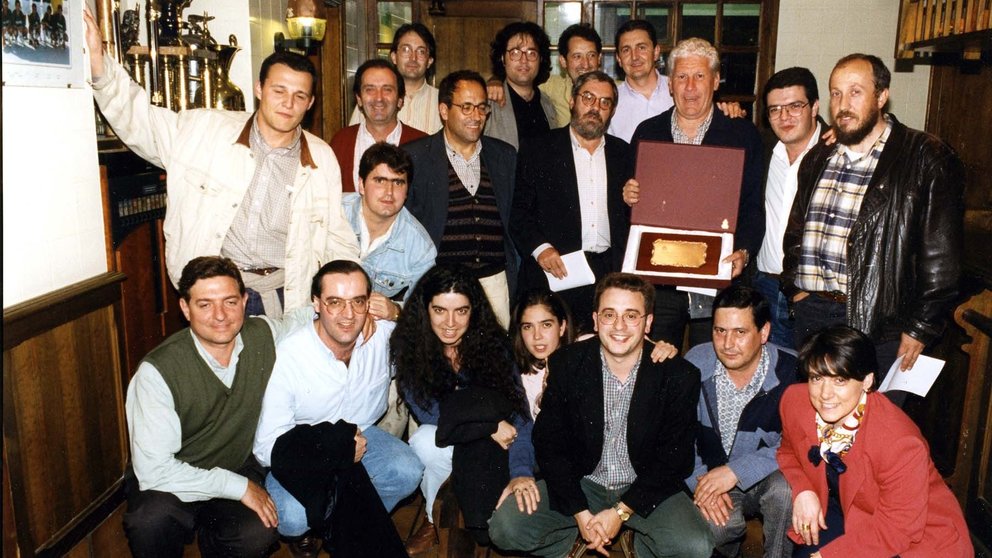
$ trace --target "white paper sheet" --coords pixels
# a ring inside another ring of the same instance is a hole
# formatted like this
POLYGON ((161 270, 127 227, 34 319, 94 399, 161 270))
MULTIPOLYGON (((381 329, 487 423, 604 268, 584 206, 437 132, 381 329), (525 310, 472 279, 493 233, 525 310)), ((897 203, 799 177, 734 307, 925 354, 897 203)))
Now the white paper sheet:
POLYGON ((560 256, 566 269, 567 274, 563 279, 558 279, 548 272, 544 272, 548 281, 550 290, 557 292, 577 287, 595 284, 595 277, 585 257, 584 253, 580 250, 560 256))
POLYGON ((880 393, 892 390, 907 391, 925 397, 945 365, 945 361, 926 356, 920 355, 912 368, 904 372, 899 370, 903 360, 902 356, 898 357, 889 370, 884 381, 879 388, 880 393))

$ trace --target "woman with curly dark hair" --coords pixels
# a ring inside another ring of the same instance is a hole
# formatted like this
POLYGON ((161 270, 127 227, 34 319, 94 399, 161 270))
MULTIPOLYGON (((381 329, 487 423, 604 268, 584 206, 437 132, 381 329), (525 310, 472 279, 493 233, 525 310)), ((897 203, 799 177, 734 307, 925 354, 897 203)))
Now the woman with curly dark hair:
POLYGON ((421 487, 426 500, 427 519, 406 544, 411 555, 428 549, 436 540, 432 510, 437 491, 449 475, 467 527, 479 543, 488 544, 487 521, 493 510, 509 494, 516 496, 522 512, 536 509, 537 488, 533 478, 534 458, 530 436, 532 424, 514 363, 509 338, 497 320, 478 280, 459 265, 439 265, 427 272, 415 286, 391 337, 390 352, 400 390, 420 426, 408 441, 426 467, 421 487))

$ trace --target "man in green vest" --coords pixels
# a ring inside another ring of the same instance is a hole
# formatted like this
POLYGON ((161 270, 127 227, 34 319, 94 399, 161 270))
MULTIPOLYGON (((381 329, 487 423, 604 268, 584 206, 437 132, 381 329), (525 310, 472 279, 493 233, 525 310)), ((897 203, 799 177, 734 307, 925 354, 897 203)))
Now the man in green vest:
POLYGON ((133 556, 182 557, 184 547, 196 534, 202 556, 264 557, 276 549, 278 517, 274 503, 262 486, 264 474, 251 453, 262 400, 275 360, 275 342, 285 333, 312 319, 312 312, 295 312, 279 323, 263 317, 245 319, 246 290, 237 266, 229 258, 197 257, 185 265, 178 285, 181 309, 191 326, 173 335, 148 354, 140 364, 127 390, 126 409, 131 445, 133 474, 127 474, 128 508, 123 524, 133 556))

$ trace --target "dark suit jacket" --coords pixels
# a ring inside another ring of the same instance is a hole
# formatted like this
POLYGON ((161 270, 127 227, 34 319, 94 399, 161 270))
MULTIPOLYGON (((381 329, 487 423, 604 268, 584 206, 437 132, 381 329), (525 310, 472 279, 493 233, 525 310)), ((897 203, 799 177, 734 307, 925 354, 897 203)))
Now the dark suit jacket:
MULTIPOLYGON (((752 263, 755 261, 763 238, 765 225, 764 216, 763 195, 764 177, 767 166, 763 164, 763 147, 761 138, 755 126, 748 119, 731 119, 715 108, 711 125, 701 143, 705 145, 745 148, 745 158, 740 195, 738 215, 734 244, 735 249, 747 249, 752 263)), ((637 127, 631 140, 632 150, 636 153, 637 142, 641 140, 663 141, 672 142, 671 121, 675 108, 673 107, 667 111, 644 121, 637 127)), ((673 160, 672 164, 683 164, 673 160)))
MULTIPOLYGON (((589 507, 580 485, 580 479, 593 471, 601 459, 604 441, 604 402, 600 340, 595 338, 562 347, 550 358, 548 382, 542 398, 542 407, 535 424, 533 436, 537 462, 547 484, 551 509, 569 517, 589 507)), ((637 478, 620 499, 640 515, 646 517, 663 501, 686 488, 683 481, 693 470, 695 436, 697 427, 696 408, 700 392, 700 371, 680 356, 658 363, 650 362, 650 346, 645 346, 630 405, 627 434, 628 452, 637 478)))
MULTIPOLYGON (((521 284, 525 277, 546 281, 544 274, 531 254, 537 247, 547 241, 562 255, 582 249, 582 228, 576 172, 570 135, 569 126, 553 130, 541 139, 522 145, 518 155, 516 182, 510 228, 513 239, 521 255, 521 284)), ((609 216, 614 272, 620 269, 629 229, 629 207, 622 201, 622 188, 627 179, 632 176, 630 165, 632 159, 628 143, 618 138, 606 134, 605 154, 607 171, 607 209, 609 216)))
MULTIPOLYGON (((820 551, 824 558, 847 556, 881 556, 962 558, 975 556, 961 508, 934 465, 926 442, 918 428, 906 414, 881 394, 873 392, 868 395, 864 417, 850 452, 842 458, 847 470, 839 476, 840 496, 844 519, 844 534, 824 546, 820 551)), ((780 407, 783 439, 777 457, 782 472, 792 489, 793 497, 806 490, 815 492, 824 508, 828 505, 828 488, 824 469, 827 465, 818 459, 816 465, 809 459, 812 448, 819 449, 814 409, 811 404, 806 383, 788 387, 781 400, 780 407)), ((790 528, 788 535, 793 541, 800 542, 800 536, 790 528)))
MULTIPOLYGON (((447 222, 448 200, 448 159, 445 150, 444 130, 402 146, 413 159, 413 175, 405 206, 422 224, 438 248, 447 222)), ((515 182, 516 152, 512 146, 498 139, 482 136, 481 159, 490 177, 504 231, 504 244, 507 279, 512 300, 520 261, 510 237, 510 216, 515 182)))
MULTIPOLYGON (((339 130, 332 138, 329 144, 336 157, 341 169, 342 187, 343 192, 352 192, 357 191, 357 186, 352 179, 356 163, 354 154, 358 131, 360 125, 356 124, 339 130)), ((404 124, 401 130, 399 145, 403 145, 412 141, 427 136, 423 131, 404 124)))

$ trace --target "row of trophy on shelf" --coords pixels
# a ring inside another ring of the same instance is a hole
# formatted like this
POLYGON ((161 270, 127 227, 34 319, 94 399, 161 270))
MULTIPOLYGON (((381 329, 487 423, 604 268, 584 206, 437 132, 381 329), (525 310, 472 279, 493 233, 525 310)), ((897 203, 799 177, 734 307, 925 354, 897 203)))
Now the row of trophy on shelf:
POLYGON ((229 79, 229 70, 234 56, 240 49, 235 35, 231 34, 227 45, 219 44, 210 33, 208 22, 214 19, 205 12, 201 15, 190 15, 184 19, 182 14, 192 0, 145 0, 145 19, 147 34, 147 46, 138 42, 141 15, 140 0, 135 0, 134 8, 121 11, 120 0, 98 0, 98 12, 103 40, 108 52, 127 69, 134 80, 148 91, 153 104, 176 111, 192 108, 219 108, 231 110, 245 110, 244 93, 229 79))

